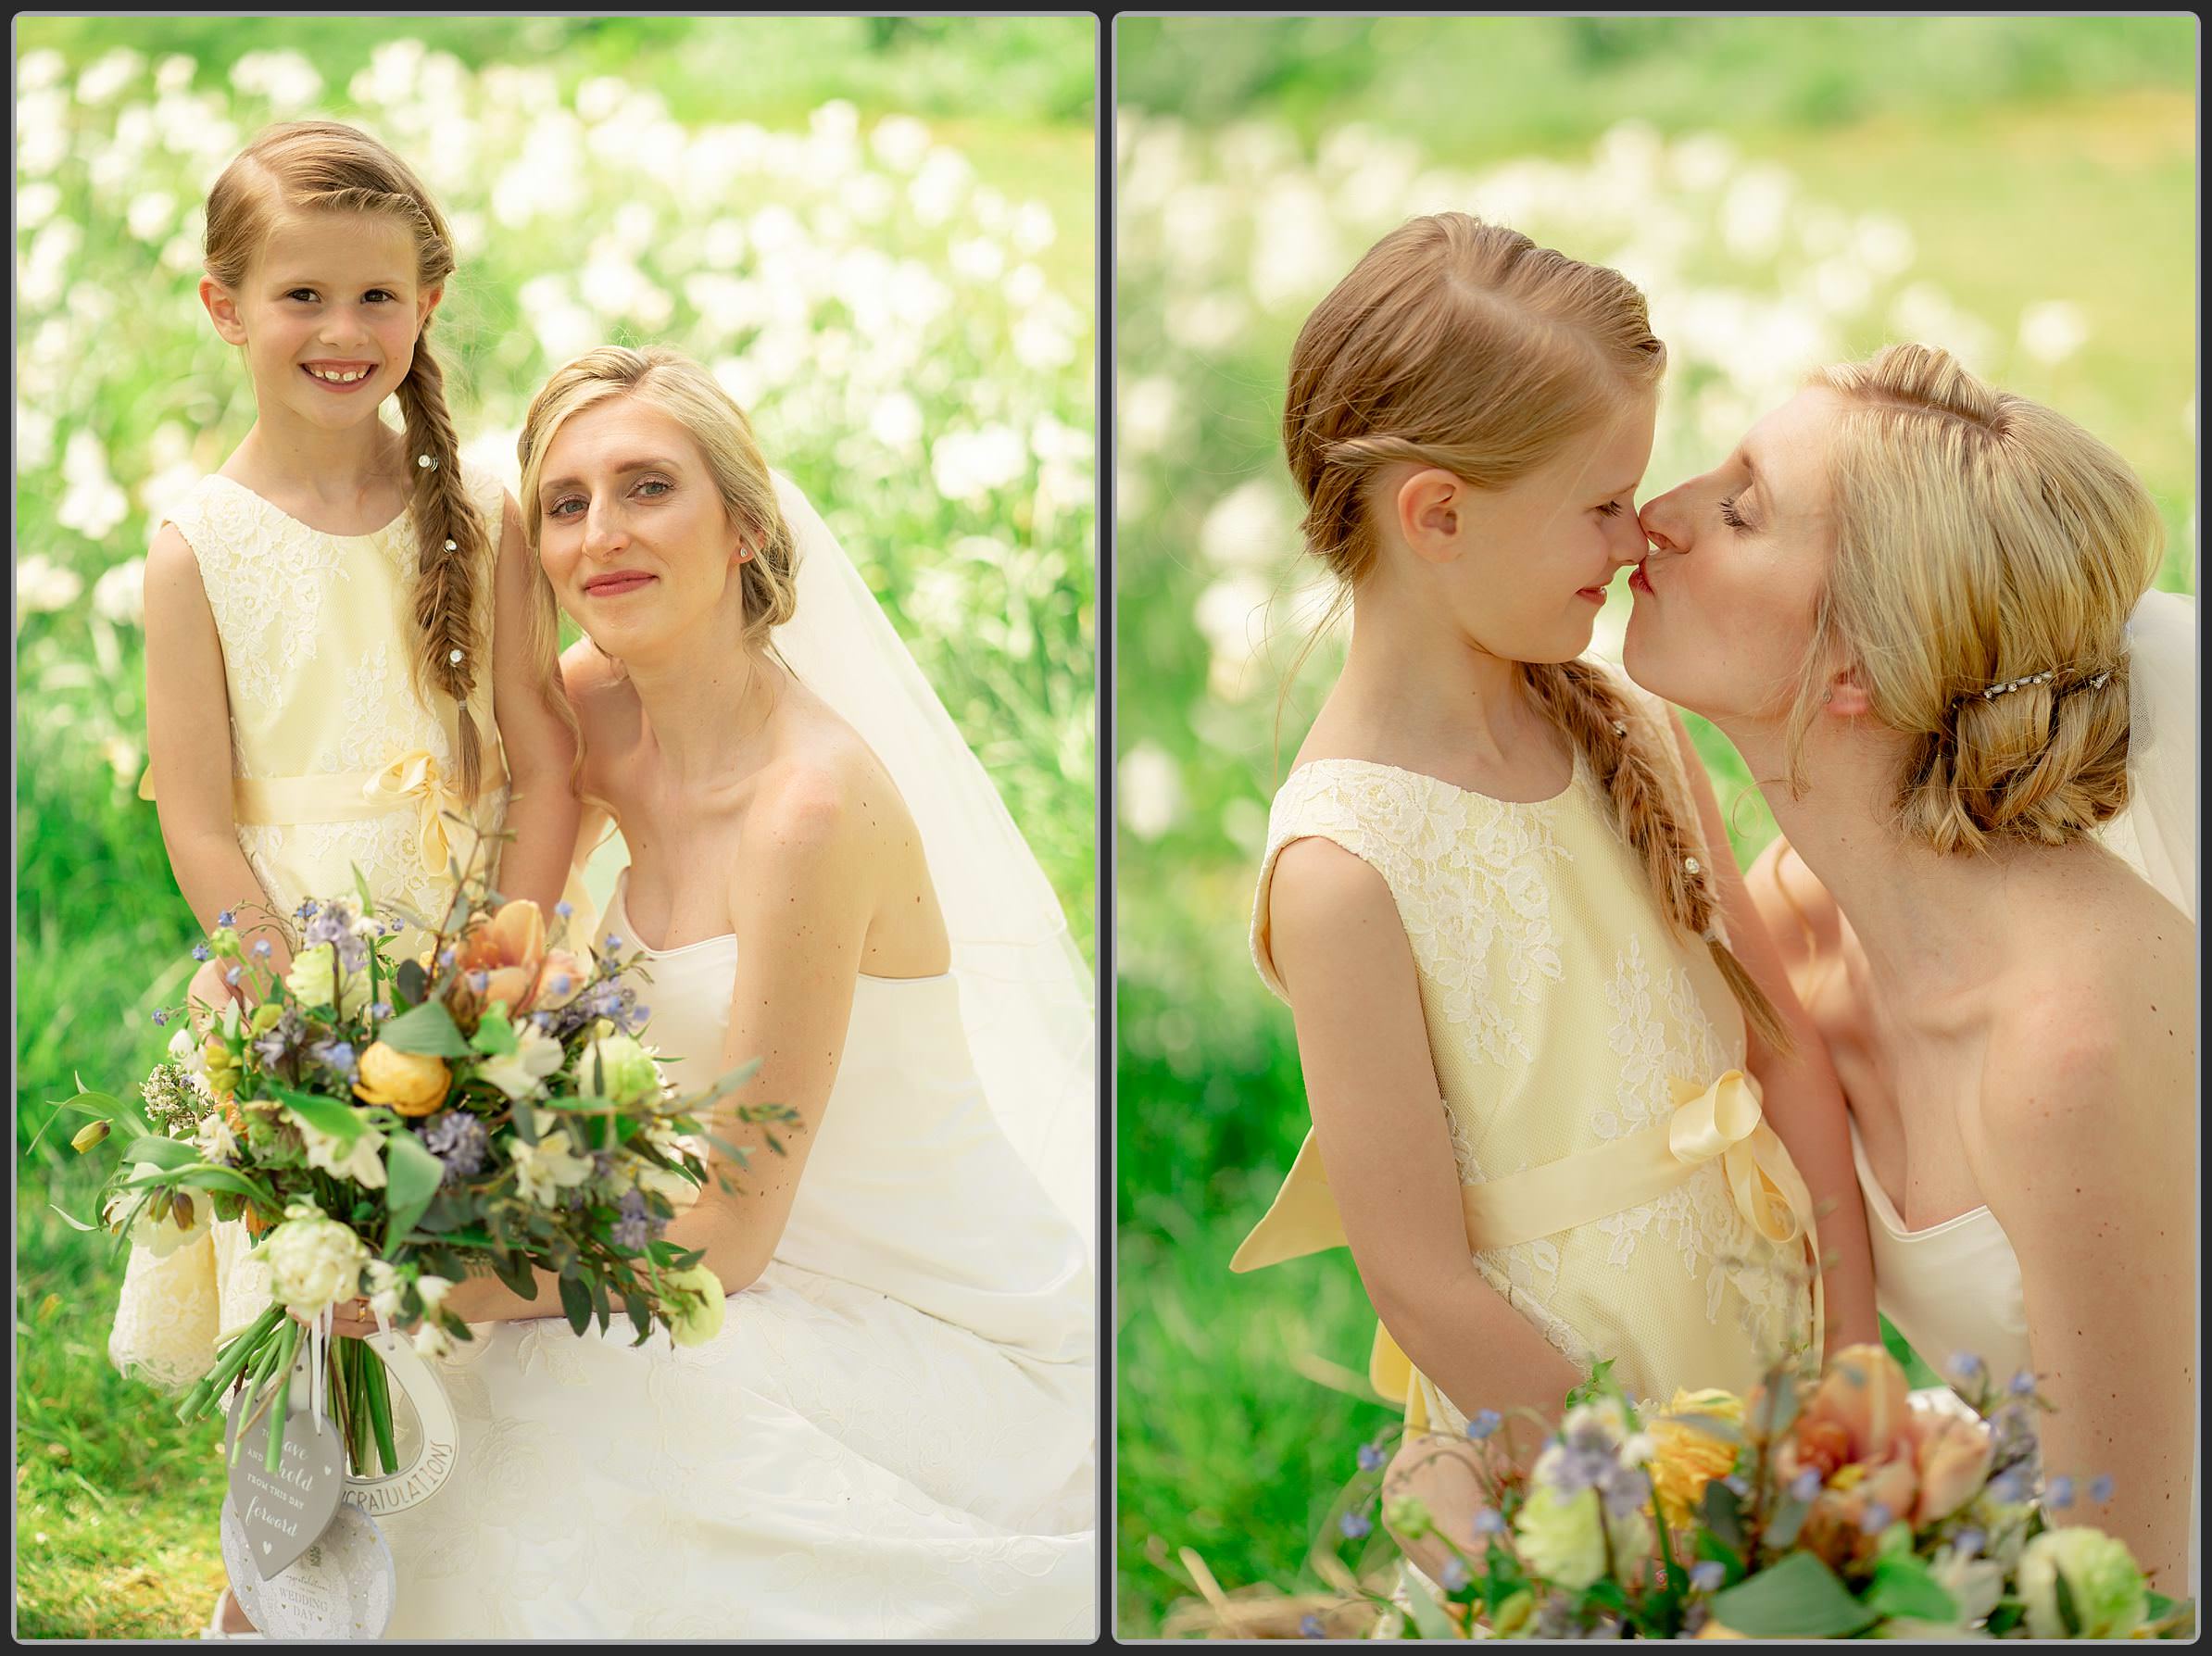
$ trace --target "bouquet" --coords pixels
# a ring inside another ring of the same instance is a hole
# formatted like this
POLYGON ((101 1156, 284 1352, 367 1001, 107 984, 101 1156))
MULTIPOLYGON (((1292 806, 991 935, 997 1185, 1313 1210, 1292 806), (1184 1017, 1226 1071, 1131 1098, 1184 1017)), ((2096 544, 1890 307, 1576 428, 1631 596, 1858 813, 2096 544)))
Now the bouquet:
MULTIPOLYGON (((227 1006, 198 1033, 188 1020, 132 1098, 81 1088, 67 1106, 94 1118, 72 1140, 80 1153, 106 1144, 120 1151, 100 1201, 104 1224, 164 1256, 199 1236, 213 1219, 244 1220, 269 1271, 274 1300, 185 1395, 177 1412, 191 1421, 242 1386, 272 1418, 268 1463, 278 1464, 290 1382, 308 1329, 355 1471, 396 1470, 389 1387, 380 1359, 363 1341, 327 1339, 332 1308, 363 1294, 379 1321, 418 1324, 415 1349, 435 1358, 471 1336, 446 1296, 468 1273, 492 1273, 521 1298, 535 1298, 540 1269, 557 1276, 561 1308, 577 1333, 623 1309, 642 1343, 660 1326, 678 1344, 700 1344, 720 1329, 724 1293, 702 1256, 661 1235, 708 1181, 707 1145, 742 1169, 748 1154, 711 1131, 715 1103, 755 1073, 749 1064, 693 1098, 678 1098, 637 1034, 648 1015, 635 990, 644 972, 588 945, 581 955, 562 946, 569 906, 559 904, 551 938, 534 903, 501 899, 472 857, 442 925, 376 905, 357 869, 357 897, 309 899, 295 913, 300 947, 283 978, 267 966, 268 942, 245 951, 229 911, 194 955, 221 960, 253 1004, 227 1006), (419 960, 389 958, 405 920, 434 937, 419 960)), ((733 1119, 764 1124, 770 1148, 784 1153, 773 1128, 798 1119, 786 1106, 733 1106, 733 1119)))
MULTIPOLYGON (((1376 1502, 1388 1530, 1409 1545, 1433 1539, 1445 1558, 1437 1582, 1409 1571, 1400 1605, 1363 1587, 1361 1595, 1428 1637, 2193 1637, 2193 1607, 2151 1591, 2126 1545, 2087 1525, 2053 1526, 2045 1516, 2077 1499, 2068 1478, 2039 1479, 2034 1412, 2048 1406, 2025 1373, 2000 1388, 1974 1359, 1960 1359, 1958 1395, 1910 1394, 1901 1364, 1879 1344, 1838 1351, 1816 1380, 1778 1363, 1746 1399, 1723 1390, 1680 1391, 1663 1408, 1633 1406, 1602 1363, 1554 1429, 1527 1411, 1547 1436, 1527 1470, 1487 1442, 1508 1424, 1487 1410, 1468 1424, 1482 1496, 1469 1537, 1446 1535, 1418 1498, 1373 1487, 1340 1514, 1342 1535, 1368 1537, 1376 1502)), ((1360 1451, 1363 1472, 1384 1465, 1379 1445, 1360 1451)), ((2109 1498, 2104 1478, 2088 1487, 2093 1500, 2109 1498)))

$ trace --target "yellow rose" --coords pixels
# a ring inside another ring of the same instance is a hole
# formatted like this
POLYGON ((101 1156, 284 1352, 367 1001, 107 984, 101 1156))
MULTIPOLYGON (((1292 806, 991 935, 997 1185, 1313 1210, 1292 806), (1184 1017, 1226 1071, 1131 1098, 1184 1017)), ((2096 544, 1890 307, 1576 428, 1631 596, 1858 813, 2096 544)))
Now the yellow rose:
POLYGON ((353 1091, 366 1103, 386 1105, 407 1117, 427 1116, 441 1107, 450 1087, 450 1073, 444 1060, 435 1056, 399 1051, 380 1041, 370 1046, 359 1057, 359 1078, 353 1091))
POLYGON ((725 1318, 725 1296, 722 1284, 713 1272, 702 1264, 688 1271, 670 1273, 661 1279, 665 1288, 670 1289, 671 1337, 676 1346, 694 1347, 707 1343, 718 1334, 725 1318))
POLYGON ((1735 1441, 1701 1429, 1697 1424, 1678 1417, 1692 1414, 1740 1427, 1745 1411, 1742 1399, 1718 1388, 1694 1391, 1678 1389, 1664 1414, 1653 1419, 1648 1428, 1655 1448, 1651 1469, 1665 1523, 1670 1530, 1686 1527, 1697 1509, 1708 1483, 1730 1473, 1739 1449, 1735 1441))

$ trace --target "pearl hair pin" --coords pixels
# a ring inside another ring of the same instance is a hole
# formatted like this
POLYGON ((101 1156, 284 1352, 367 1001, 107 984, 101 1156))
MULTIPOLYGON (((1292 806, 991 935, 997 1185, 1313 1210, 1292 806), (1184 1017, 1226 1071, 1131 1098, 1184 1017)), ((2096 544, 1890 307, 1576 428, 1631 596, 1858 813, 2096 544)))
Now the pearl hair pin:
POLYGON ((448 659, 450 663, 457 665, 460 664, 464 658, 464 652, 457 647, 450 651, 448 659))
POLYGON ((428 454, 418 455, 418 468, 422 469, 434 469, 437 464, 435 458, 428 454))
POLYGON ((2046 670, 2040 673, 2026 676, 1996 685, 1979 693, 1984 700, 1992 699, 1998 696, 2034 685, 2050 682, 2055 675, 2055 670, 2046 670))

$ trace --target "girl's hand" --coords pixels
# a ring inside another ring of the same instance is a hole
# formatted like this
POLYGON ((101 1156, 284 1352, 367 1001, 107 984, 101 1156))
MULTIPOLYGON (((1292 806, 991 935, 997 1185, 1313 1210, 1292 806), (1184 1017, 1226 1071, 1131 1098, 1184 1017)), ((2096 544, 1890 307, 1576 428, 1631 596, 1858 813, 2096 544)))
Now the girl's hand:
POLYGON ((216 957, 204 962, 195 973, 187 992, 187 1010, 190 1025, 195 1036, 204 1040, 214 1018, 219 1017, 224 1008, 234 1002, 243 1008, 245 999, 237 988, 226 983, 224 973, 231 963, 216 957))
MULTIPOLYGON (((358 1297, 333 1307, 332 1331, 334 1336, 348 1338, 365 1338, 380 1331, 366 1297, 358 1297)), ((304 1326, 308 1326, 308 1320, 291 1313, 304 1326)))

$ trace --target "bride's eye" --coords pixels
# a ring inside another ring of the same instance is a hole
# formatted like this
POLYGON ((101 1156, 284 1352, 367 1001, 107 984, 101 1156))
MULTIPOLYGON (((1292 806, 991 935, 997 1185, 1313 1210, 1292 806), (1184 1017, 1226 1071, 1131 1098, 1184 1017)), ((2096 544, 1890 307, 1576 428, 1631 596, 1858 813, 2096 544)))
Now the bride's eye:
POLYGON ((1721 500, 1718 507, 1719 515, 1724 522, 1732 528, 1741 531, 1749 527, 1735 509, 1735 496, 1731 496, 1721 500))
POLYGON ((580 497, 569 496, 561 499, 547 509, 547 516, 551 517, 559 517, 563 515, 563 508, 572 505, 582 505, 580 497))
MULTIPOLYGON (((672 485, 661 479, 646 479, 638 486, 641 490, 649 487, 667 492, 672 489, 672 485)), ((653 496, 648 498, 659 498, 660 496, 653 496)))

